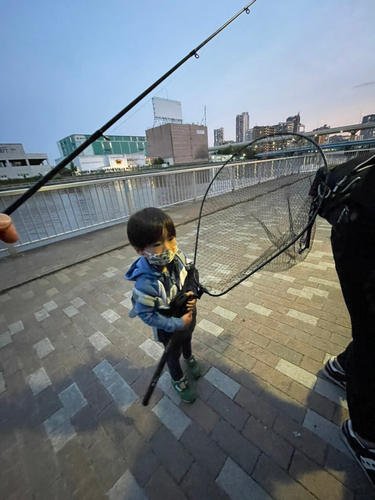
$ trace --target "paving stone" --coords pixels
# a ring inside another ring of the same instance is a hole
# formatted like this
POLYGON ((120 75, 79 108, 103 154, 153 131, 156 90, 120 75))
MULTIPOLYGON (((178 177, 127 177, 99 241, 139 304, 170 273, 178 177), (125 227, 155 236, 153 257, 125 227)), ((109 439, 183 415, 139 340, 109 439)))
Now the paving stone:
POLYGON ((189 499, 194 500, 207 500, 211 499, 216 500, 230 500, 229 496, 215 483, 215 477, 210 474, 196 462, 195 462, 184 477, 181 483, 181 487, 186 493, 189 499))
POLYGON ((8 326, 9 331, 11 335, 13 335, 24 330, 24 326, 22 321, 20 320, 8 326))
POLYGON ((133 308, 133 304, 131 299, 130 298, 126 298, 126 299, 120 302, 120 304, 124 306, 125 307, 130 310, 131 309, 133 308))
POLYGON ((327 442, 346 455, 351 458, 352 456, 350 452, 342 440, 340 436, 340 429, 334 424, 323 417, 312 411, 308 409, 303 424, 303 426, 318 436, 322 439, 327 442))
POLYGON ((217 423, 219 419, 219 415, 215 412, 202 400, 198 398, 192 405, 181 405, 181 409, 208 434, 210 434, 217 423))
POLYGON ((319 500, 325 500, 329 498, 331 500, 341 500, 344 498, 350 500, 354 499, 354 497, 345 486, 325 471, 320 469, 317 469, 315 464, 300 452, 296 450, 290 469, 290 474, 296 479, 319 500))
POLYGON ((105 490, 110 490, 113 486, 128 468, 126 463, 122 456, 118 445, 112 442, 110 438, 104 433, 87 451, 87 457, 91 460, 94 470, 95 475, 99 477, 102 485, 105 490))
POLYGON ((264 316, 268 317, 272 312, 272 310, 251 302, 249 302, 245 307, 247 308, 246 309, 250 310, 263 316, 264 316))
POLYGON ((11 343, 12 341, 12 340, 10 332, 6 332, 0 335, 0 348, 2 348, 7 345, 11 343))
POLYGON ((217 484, 225 491, 226 491, 232 500, 242 500, 246 499, 257 500, 273 500, 248 474, 247 474, 232 460, 228 458, 216 481, 217 484))
POLYGON ((290 309, 286 315, 301 321, 312 325, 317 326, 318 320, 318 318, 314 316, 307 314, 291 309, 290 309))
POLYGON ((294 448, 280 436, 271 429, 267 427, 252 416, 247 422, 242 432, 244 436, 252 442, 255 446, 272 459, 281 467, 287 470, 288 468, 293 454, 294 448))
POLYGON ((297 423, 281 413, 277 417, 273 429, 293 446, 309 457, 318 464, 323 465, 327 448, 327 443, 305 427, 297 423))
POLYGON ((261 452, 256 447, 226 422, 220 420, 212 432, 212 437, 216 442, 226 453, 230 457, 236 462, 249 474, 251 474, 261 452))
POLYGON ((0 394, 4 392, 5 392, 6 388, 5 382, 4 379, 3 374, 4 373, 0 372, 0 394))
POLYGON ((111 395, 117 404, 121 412, 125 412, 138 398, 137 394, 134 391, 122 378, 118 376, 118 380, 117 380, 107 387, 107 390, 111 395))
POLYGON ((74 415, 85 406, 87 402, 82 393, 75 382, 66 389, 59 394, 59 397, 65 409, 67 414, 70 419, 74 415))
POLYGON ((268 457, 262 454, 258 461, 252 477, 256 482, 276 500, 313 500, 316 498, 310 493, 268 457))
POLYGON ((160 466, 161 462, 156 456, 151 447, 134 427, 133 429, 121 444, 121 448, 123 451, 123 455, 125 462, 140 486, 143 488, 160 466))
POLYGON ((213 308, 213 312, 219 315, 228 320, 233 321, 233 320, 237 315, 237 314, 231 311, 220 306, 217 306, 214 310, 213 308))
POLYGON ((165 470, 163 466, 161 466, 152 477, 146 487, 146 490, 149 500, 187 500, 185 495, 165 470))
POLYGON ((166 427, 162 427, 155 435, 151 441, 151 445, 157 457, 162 461, 177 483, 179 483, 190 467, 194 460, 190 454, 172 434, 166 427))
POLYGON ((310 389, 314 388, 317 381, 317 377, 310 373, 285 360, 280 359, 276 366, 276 370, 277 370, 287 376, 307 387, 310 389))
POLYGON ((97 332, 95 333, 89 337, 89 340, 96 349, 100 351, 106 346, 111 343, 110 342, 101 332, 97 332))
POLYGON ((45 292, 49 297, 53 297, 55 295, 59 293, 59 292, 57 288, 54 287, 50 289, 45 292))
POLYGON ((63 308, 64 313, 70 318, 79 313, 78 309, 72 305, 68 307, 64 309, 63 308))
POLYGON ((217 475, 224 464, 226 458, 225 454, 215 442, 204 433, 196 424, 192 424, 186 429, 181 438, 181 442, 190 452, 197 461, 208 471, 214 476, 217 475))
POLYGON ((113 399, 108 392, 99 381, 96 381, 90 385, 87 390, 83 391, 84 396, 90 405, 93 409, 95 414, 97 415, 103 411, 109 404, 113 402, 113 399))
POLYGON ((45 338, 39 342, 33 345, 33 346, 36 350, 39 358, 43 358, 55 349, 48 338, 45 338))
POLYGON ((97 377, 103 385, 107 388, 111 385, 117 381, 121 379, 121 378, 110 363, 106 359, 96 366, 93 370, 97 377))
POLYGON ((137 401, 128 408, 124 415, 132 420, 134 425, 138 431, 146 441, 149 441, 162 426, 162 423, 152 410, 147 407, 143 406, 141 402, 137 401))
POLYGON ((211 407, 215 411, 219 414, 232 425, 237 429, 240 430, 242 429, 248 417, 248 412, 242 408, 222 393, 216 390, 212 395, 207 402, 211 407))
POLYGON ((44 308, 34 313, 36 319, 40 322, 49 317, 51 317, 50 316, 47 311, 44 308))
POLYGON ((224 329, 209 321, 205 319, 203 319, 196 325, 200 328, 217 337, 224 331, 224 329))
POLYGON ((58 306, 54 301, 50 301, 44 304, 43 305, 44 309, 48 312, 50 312, 58 308, 58 306))
POLYGON ((185 415, 168 397, 164 396, 155 406, 152 410, 155 414, 161 421, 172 433, 179 440, 181 436, 191 423, 191 419, 185 415))
POLYGON ((331 382, 318 378, 315 386, 314 391, 337 404, 338 405, 348 409, 348 404, 346 398, 346 392, 342 389, 336 385, 331 382))
POLYGON ((105 408, 98 416, 98 422, 103 428, 112 440, 113 442, 118 444, 122 443, 127 436, 134 430, 133 420, 126 415, 124 415, 120 412, 117 403, 113 402, 105 408))
POLYGON ((38 394, 52 384, 44 368, 41 368, 35 372, 27 377, 27 381, 34 395, 34 396, 38 394))
POLYGON ((133 500, 148 500, 145 494, 139 486, 135 479, 129 470, 126 470, 124 473, 107 493, 108 499, 111 500, 122 500, 126 499, 133 500))
POLYGON ((272 405, 263 398, 255 395, 250 391, 243 387, 242 387, 235 398, 235 402, 247 410, 251 414, 266 425, 272 427, 273 423, 274 423, 277 416, 278 412, 272 405))
POLYGON ((204 378, 214 386, 229 397, 229 398, 234 399, 234 398, 240 389, 240 385, 232 379, 214 367, 211 367, 207 373, 205 374, 204 378))
POLYGON ((141 349, 145 352, 156 361, 158 361, 162 355, 164 351, 164 349, 156 342, 150 339, 148 339, 138 347, 141 349))
POLYGON ((77 308, 81 307, 87 303, 82 299, 83 298, 77 297, 70 301, 73 306, 77 308))
POLYGON ((76 433, 70 422, 69 416, 64 408, 62 408, 48 419, 44 423, 47 433, 49 437, 56 452, 63 448, 69 440, 75 437, 76 433))
POLYGON ((125 358, 118 363, 115 368, 121 377, 130 385, 138 379, 141 375, 140 369, 127 358, 125 358))
POLYGON ((5 378, 7 378, 12 375, 18 372, 20 369, 19 361, 17 356, 14 356, 10 358, 4 361, 3 361, 2 365, 3 371, 5 378))
POLYGON ((112 323, 121 318, 121 316, 111 309, 107 309, 109 310, 104 311, 101 315, 104 319, 111 323, 112 323))

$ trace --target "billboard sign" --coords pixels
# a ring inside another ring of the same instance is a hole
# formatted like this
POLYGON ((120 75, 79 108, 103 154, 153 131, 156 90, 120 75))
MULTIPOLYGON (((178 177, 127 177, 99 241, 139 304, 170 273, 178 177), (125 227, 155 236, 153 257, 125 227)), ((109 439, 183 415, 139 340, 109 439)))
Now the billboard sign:
POLYGON ((162 98, 154 97, 152 100, 155 120, 164 120, 168 122, 182 123, 182 107, 180 101, 171 100, 162 98))

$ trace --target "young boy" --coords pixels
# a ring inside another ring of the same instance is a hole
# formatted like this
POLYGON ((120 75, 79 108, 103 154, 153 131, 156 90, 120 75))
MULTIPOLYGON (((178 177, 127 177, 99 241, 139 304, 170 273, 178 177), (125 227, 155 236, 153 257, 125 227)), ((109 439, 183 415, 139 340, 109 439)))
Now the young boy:
POLYGON ((201 374, 199 365, 192 354, 191 345, 192 334, 196 323, 196 295, 198 291, 198 284, 195 279, 194 266, 178 248, 176 238, 176 230, 172 220, 166 213, 159 209, 150 207, 142 210, 131 216, 128 222, 127 231, 129 241, 140 256, 138 260, 134 262, 126 274, 126 279, 135 281, 132 298, 134 307, 129 315, 133 317, 138 315, 142 321, 153 328, 155 340, 167 345, 172 336, 174 336, 171 350, 167 362, 171 377, 172 386, 184 402, 191 403, 196 399, 196 393, 193 387, 184 375, 179 361, 182 353, 189 371, 194 378, 198 378, 201 374), (187 302, 187 313, 180 317, 168 316, 169 306, 172 300, 180 290, 193 298, 187 302))

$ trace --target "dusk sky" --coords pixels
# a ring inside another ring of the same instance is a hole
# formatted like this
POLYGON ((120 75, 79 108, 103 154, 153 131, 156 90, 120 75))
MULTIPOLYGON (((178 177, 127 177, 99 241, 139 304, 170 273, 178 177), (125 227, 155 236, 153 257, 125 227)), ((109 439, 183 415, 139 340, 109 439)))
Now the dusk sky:
MULTIPOLYGON (((1 102, 0 143, 22 143, 28 153, 47 153, 52 164, 58 156, 56 141, 72 134, 93 133, 171 67, 237 12, 246 5, 246 0, 192 0, 188 2, 167 0, 120 1, 76 0, 19 0, 1 2, 0 63, 2 77, 0 81, 1 102)), ((225 139, 235 139, 235 116, 244 111, 250 112, 250 126, 275 124, 298 112, 307 131, 327 123, 332 126, 359 123, 363 115, 375 113, 375 0, 256 0, 249 15, 243 14, 199 52, 200 58, 190 60, 179 70, 108 132, 120 135, 145 135, 145 129, 153 126, 152 95, 182 101, 183 118, 186 123, 201 123, 206 105, 210 146, 213 142, 213 128, 225 127, 225 139)))

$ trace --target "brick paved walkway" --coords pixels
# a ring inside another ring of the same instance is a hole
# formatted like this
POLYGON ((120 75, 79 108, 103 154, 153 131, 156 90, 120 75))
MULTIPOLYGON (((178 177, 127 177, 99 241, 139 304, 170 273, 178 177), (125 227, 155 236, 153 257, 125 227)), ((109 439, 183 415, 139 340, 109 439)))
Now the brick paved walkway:
MULTIPOLYGON (((162 349, 152 339, 151 331, 137 319, 128 319, 131 285, 124 280, 124 273, 135 257, 129 247, 91 259, 0 295, 0 454, 0 500, 56 499, 115 500, 287 500, 368 500, 375 497, 363 473, 349 455, 339 436, 338 427, 348 414, 345 393, 324 379, 321 369, 328 356, 339 353, 350 339, 349 321, 338 283, 330 250, 328 225, 320 221, 312 251, 306 261, 281 275, 262 271, 222 298, 203 297, 200 302, 193 349, 200 360, 204 375, 198 382, 199 399, 192 405, 181 404, 171 391, 168 373, 164 373, 148 407, 143 408, 140 402, 162 349)), ((179 228, 179 245, 183 249, 191 252, 195 227, 192 222, 179 228)))

